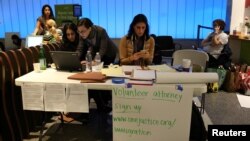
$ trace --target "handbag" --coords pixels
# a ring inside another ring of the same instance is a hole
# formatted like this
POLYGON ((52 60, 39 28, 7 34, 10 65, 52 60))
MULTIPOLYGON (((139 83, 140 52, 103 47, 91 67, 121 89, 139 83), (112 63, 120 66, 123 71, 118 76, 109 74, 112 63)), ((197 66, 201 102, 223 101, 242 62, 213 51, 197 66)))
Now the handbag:
POLYGON ((246 72, 247 64, 242 64, 244 65, 231 65, 231 67, 230 67, 225 79, 225 82, 223 86, 223 89, 228 92, 234 92, 242 90, 242 86, 241 85, 243 80, 242 73, 246 72))
POLYGON ((218 84, 218 88, 220 89, 224 82, 226 77, 227 71, 227 70, 222 67, 217 67, 219 68, 207 68, 207 72, 216 72, 218 75, 219 79, 218 84))

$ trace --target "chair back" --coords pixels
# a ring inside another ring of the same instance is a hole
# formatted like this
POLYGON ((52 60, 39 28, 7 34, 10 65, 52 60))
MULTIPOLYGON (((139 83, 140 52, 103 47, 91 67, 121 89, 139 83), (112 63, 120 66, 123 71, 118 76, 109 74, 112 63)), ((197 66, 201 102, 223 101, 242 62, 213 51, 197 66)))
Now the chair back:
POLYGON ((28 65, 28 67, 29 71, 33 71, 33 65, 34 61, 33 57, 34 59, 32 51, 28 48, 22 48, 21 50, 24 54, 26 58, 28 65))
POLYGON ((172 36, 157 36, 155 40, 155 44, 156 44, 158 48, 154 50, 158 50, 163 51, 165 52, 161 52, 161 55, 167 57, 172 57, 172 55, 175 50, 175 46, 172 36))
POLYGON ((30 69, 29 71, 28 63, 24 53, 20 50, 15 50, 16 55, 18 59, 19 66, 20 66, 21 75, 23 75, 31 71, 30 69))
MULTIPOLYGON (((14 76, 14 72, 11 61, 8 55, 4 52, 0 52, 0 58, 2 61, 3 62, 1 66, 3 76, 1 76, 3 82, 1 82, 1 102, 3 102, 6 104, 2 105, 7 107, 7 111, 5 111, 9 116, 9 120, 11 121, 16 140, 22 140, 23 138, 20 121, 19 119, 17 105, 16 107, 15 95, 14 91, 15 93, 14 85, 15 87, 14 76)), ((18 109, 21 110, 23 109, 18 109)))
POLYGON ((32 51, 33 57, 33 61, 34 63, 39 62, 39 49, 36 47, 33 46, 28 48, 32 51))
MULTIPOLYGON (((4 62, 5 60, 0 57, 0 101, 1 99, 0 106, 0 120, 1 128, 5 130, 2 130, 2 138, 3 140, 7 140, 14 141, 15 139, 15 133, 13 124, 11 120, 12 120, 9 114, 9 110, 10 110, 7 103, 6 98, 7 97, 5 81, 6 81, 5 74, 6 73, 5 70, 4 62)), ((1 51, 0 53, 1 55, 1 51)))
POLYGON ((48 45, 49 44, 44 44, 43 46, 45 53, 46 61, 47 65, 54 63, 53 62, 52 57, 51 59, 50 51, 53 51, 54 50, 53 47, 48 45))
POLYGON ((202 71, 205 71, 207 67, 207 64, 209 60, 209 57, 207 53, 203 51, 201 51, 190 49, 184 49, 182 50, 178 50, 173 53, 173 64, 171 65, 178 65, 182 64, 182 60, 185 59, 189 59, 191 60, 191 64, 195 64, 200 66, 202 67, 202 71))

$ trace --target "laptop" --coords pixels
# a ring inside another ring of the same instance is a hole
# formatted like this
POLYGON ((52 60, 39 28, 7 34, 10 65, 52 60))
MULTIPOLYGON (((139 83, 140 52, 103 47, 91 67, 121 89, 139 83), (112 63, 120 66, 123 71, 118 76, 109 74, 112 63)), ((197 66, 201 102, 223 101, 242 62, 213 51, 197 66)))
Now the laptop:
POLYGON ((29 35, 31 36, 27 36, 26 39, 25 45, 26 47, 30 47, 34 46, 34 47, 38 45, 40 46, 43 42, 43 35, 29 35))
POLYGON ((58 51, 50 51, 50 54, 53 61, 57 70, 66 71, 84 71, 79 59, 79 56, 77 52, 58 51))

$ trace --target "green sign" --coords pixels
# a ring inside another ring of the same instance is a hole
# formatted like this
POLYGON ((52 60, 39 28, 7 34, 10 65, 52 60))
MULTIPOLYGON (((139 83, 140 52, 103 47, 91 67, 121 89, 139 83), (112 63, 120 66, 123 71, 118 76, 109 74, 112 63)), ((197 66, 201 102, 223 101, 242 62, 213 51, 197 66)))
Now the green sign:
POLYGON ((78 18, 79 17, 75 17, 73 16, 74 6, 76 4, 67 4, 65 5, 55 5, 55 12, 56 22, 58 27, 62 26, 62 24, 70 22, 75 22, 73 23, 77 24, 78 18))

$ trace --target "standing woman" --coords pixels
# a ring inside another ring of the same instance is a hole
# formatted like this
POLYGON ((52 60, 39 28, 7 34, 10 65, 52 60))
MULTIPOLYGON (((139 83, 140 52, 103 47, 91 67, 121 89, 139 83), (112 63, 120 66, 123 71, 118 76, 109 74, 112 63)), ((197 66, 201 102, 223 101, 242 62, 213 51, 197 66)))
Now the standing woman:
POLYGON ((149 27, 148 22, 146 16, 142 14, 137 14, 134 18, 131 24, 127 35, 124 36, 121 40, 119 46, 120 64, 123 65, 147 65, 151 64, 153 59, 155 42, 153 38, 149 35, 149 27))
POLYGON ((51 19, 55 20, 54 17, 54 15, 52 9, 49 5, 48 6, 47 4, 43 6, 42 9, 42 16, 40 16, 37 20, 36 26, 34 31, 33 34, 34 35, 44 35, 46 30, 47 30, 46 25, 47 20, 51 19))
POLYGON ((70 51, 75 52, 77 48, 79 41, 79 35, 77 31, 77 27, 76 24, 72 23, 66 23, 68 24, 64 25, 63 32, 62 43, 61 50, 64 51, 70 51))

